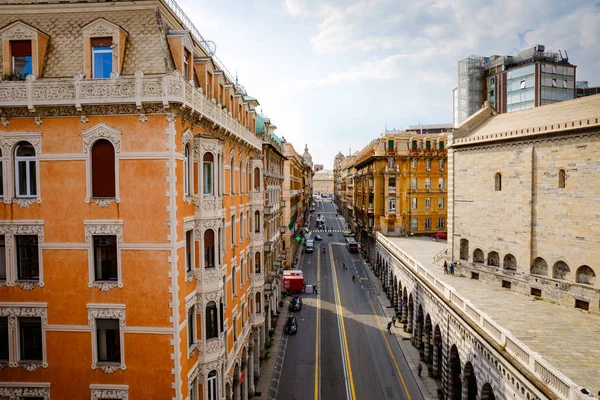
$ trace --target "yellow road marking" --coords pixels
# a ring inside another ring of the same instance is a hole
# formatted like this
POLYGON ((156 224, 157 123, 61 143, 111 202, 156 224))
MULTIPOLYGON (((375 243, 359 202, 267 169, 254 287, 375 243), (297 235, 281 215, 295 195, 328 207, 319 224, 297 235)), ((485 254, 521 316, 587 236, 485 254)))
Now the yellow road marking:
MULTIPOLYGON (((317 291, 316 298, 316 326, 315 365, 315 374, 314 395, 314 399, 317 400, 319 399, 319 325, 320 303, 320 297, 317 291)), ((320 281, 320 252, 317 255, 317 288, 320 281)))
MULTIPOLYGON (((337 306, 341 321, 342 334, 343 338, 344 345, 346 357, 346 361, 348 368, 349 377, 351 392, 351 398, 352 400, 356 399, 353 377, 346 334, 343 313, 339 291, 337 276, 333 254, 332 247, 332 243, 329 244, 330 250, 330 257, 332 265, 333 274, 336 292, 338 302, 337 306)), ((343 245, 341 244, 335 243, 338 245, 343 245)))
POLYGON ((388 351, 395 367, 397 373, 400 379, 406 395, 408 400, 411 400, 411 398, 400 370, 394 355, 389 344, 387 337, 384 332, 384 329, 380 322, 379 318, 373 305, 370 295, 366 294, 369 300, 369 303, 373 311, 373 314, 379 327, 381 333, 386 345, 388 351))

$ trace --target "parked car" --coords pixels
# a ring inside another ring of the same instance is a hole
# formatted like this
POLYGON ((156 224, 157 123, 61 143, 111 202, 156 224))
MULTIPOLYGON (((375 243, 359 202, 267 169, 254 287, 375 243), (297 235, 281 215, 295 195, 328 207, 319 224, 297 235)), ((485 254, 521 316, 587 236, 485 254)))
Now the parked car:
POLYGON ((284 332, 287 334, 297 334, 298 327, 297 320, 295 317, 288 317, 288 318, 284 327, 284 332))
POLYGON ((298 296, 294 296, 289 305, 289 310, 292 311, 301 311, 302 307, 302 299, 298 296))
POLYGON ((447 233, 445 232, 438 232, 434 234, 434 238, 440 239, 447 240, 447 233))
POLYGON ((316 235, 314 239, 316 241, 322 241, 322 237, 320 235, 316 235))
POLYGON ((345 237, 349 237, 354 235, 353 234, 351 231, 347 230, 343 232, 343 236, 345 237))

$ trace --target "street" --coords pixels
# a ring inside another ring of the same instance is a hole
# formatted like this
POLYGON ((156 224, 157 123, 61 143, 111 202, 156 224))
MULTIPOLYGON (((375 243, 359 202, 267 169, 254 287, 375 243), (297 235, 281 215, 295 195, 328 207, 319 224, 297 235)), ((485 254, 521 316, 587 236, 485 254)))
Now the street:
POLYGON ((395 337, 387 333, 386 326, 389 321, 383 317, 383 311, 375 299, 377 289, 367 277, 366 268, 359 254, 348 253, 343 235, 345 223, 342 217, 337 217, 333 203, 329 201, 317 202, 316 211, 312 214, 310 230, 316 229, 314 222, 318 214, 324 215, 327 228, 333 229, 333 236, 327 236, 327 232, 313 232, 312 238, 319 234, 324 240, 315 242, 315 253, 301 255, 299 266, 303 270, 306 284, 318 284, 318 294, 302 295, 304 305, 301 312, 294 313, 299 323, 298 333, 288 338, 277 398, 282 400, 335 399, 423 399, 395 337), (352 275, 356 276, 356 281, 352 282, 352 275))

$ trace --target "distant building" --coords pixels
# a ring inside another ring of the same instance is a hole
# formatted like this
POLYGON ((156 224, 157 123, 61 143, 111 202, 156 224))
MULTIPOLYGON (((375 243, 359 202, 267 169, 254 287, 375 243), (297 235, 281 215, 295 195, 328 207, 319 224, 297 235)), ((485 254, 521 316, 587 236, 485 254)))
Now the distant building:
POLYGON ((447 123, 449 124, 436 124, 420 125, 422 124, 416 125, 409 125, 407 130, 410 131, 416 132, 420 134, 434 134, 448 132, 453 128, 453 124, 447 123))
POLYGON ((314 171, 315 173, 320 171, 324 169, 324 168, 323 164, 314 164, 314 171))
POLYGON ((499 113, 506 113, 535 107, 575 98, 576 65, 569 63, 566 51, 557 53, 545 51, 545 45, 536 45, 520 53, 516 56, 501 56, 495 55, 490 57, 476 56, 470 56, 458 61, 458 86, 453 92, 453 124, 457 126, 480 109, 485 101, 489 101, 491 107, 499 113))
POLYGON ((334 194, 334 175, 333 171, 327 170, 320 170, 314 174, 313 181, 313 192, 315 195, 319 195, 324 198, 326 198, 334 194))
POLYGON ((598 94, 600 94, 600 87, 589 87, 588 82, 589 81, 577 81, 576 84, 576 96, 577 98, 598 94))

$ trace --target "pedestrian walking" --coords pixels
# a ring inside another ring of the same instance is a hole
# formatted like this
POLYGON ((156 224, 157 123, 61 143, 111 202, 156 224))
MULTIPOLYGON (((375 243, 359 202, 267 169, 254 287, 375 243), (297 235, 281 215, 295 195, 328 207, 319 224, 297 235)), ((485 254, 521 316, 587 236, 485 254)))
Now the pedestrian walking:
POLYGON ((454 268, 454 263, 451 263, 450 266, 450 274, 453 275, 454 275, 454 271, 455 267, 454 268))
POLYGON ((391 333, 391 328, 392 324, 391 320, 389 323, 388 321, 387 328, 388 332, 391 333))
POLYGON ((315 294, 318 294, 318 286, 316 285, 314 285, 314 290, 315 294))
POLYGON ((355 282, 355 275, 352 275, 352 281, 355 282))
POLYGON ((443 268, 444 274, 448 274, 448 266, 447 261, 444 261, 444 265, 443 268))
POLYGON ((392 317, 393 326, 395 327, 396 325, 397 317, 395 316, 392 317))
POLYGON ((346 270, 346 267, 344 262, 343 265, 343 270, 346 270))
POLYGON ((421 363, 419 362, 417 367, 418 371, 418 377, 421 377, 422 368, 423 368, 421 363))

